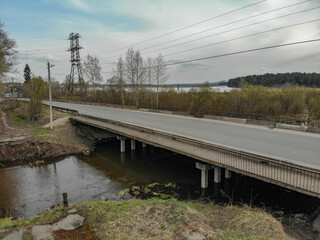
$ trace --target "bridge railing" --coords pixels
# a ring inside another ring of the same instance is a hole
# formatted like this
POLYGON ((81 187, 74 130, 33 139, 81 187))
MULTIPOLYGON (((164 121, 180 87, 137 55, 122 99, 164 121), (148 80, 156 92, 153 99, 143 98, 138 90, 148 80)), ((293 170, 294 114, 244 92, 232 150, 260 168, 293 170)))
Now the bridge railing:
POLYGON ((144 127, 121 122, 112 120, 83 115, 77 120, 96 127, 105 129, 112 132, 147 143, 189 156, 211 164, 232 170, 235 172, 253 177, 265 181, 269 182, 297 191, 320 198, 320 170, 311 166, 305 166, 283 159, 277 159, 272 157, 264 156, 220 145, 214 143, 197 140, 174 134, 144 127))

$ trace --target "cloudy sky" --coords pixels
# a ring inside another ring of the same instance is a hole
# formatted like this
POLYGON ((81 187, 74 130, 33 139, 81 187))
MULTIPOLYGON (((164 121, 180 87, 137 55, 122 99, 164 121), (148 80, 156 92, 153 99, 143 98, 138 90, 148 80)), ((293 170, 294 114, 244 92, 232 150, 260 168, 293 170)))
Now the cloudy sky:
MULTIPOLYGON (((167 62, 176 62, 263 47, 320 38, 320 0, 205 0, 62 0, 0 0, 0 19, 5 25, 5 29, 11 38, 16 39, 20 74, 14 75, 18 79, 23 80, 23 68, 27 62, 34 74, 46 77, 47 73, 46 64, 47 60, 56 65, 51 70, 54 77, 61 82, 70 71, 70 57, 68 36, 72 31, 81 34, 80 44, 83 48, 80 52, 82 59, 88 54, 97 56, 101 63, 104 81, 111 77, 115 62, 119 56, 125 56, 126 49, 131 46, 136 50, 140 50, 144 59, 162 54, 167 62)), ((170 66, 168 70, 170 76, 168 83, 214 82, 251 74, 287 72, 320 72, 320 41, 223 57, 170 66)))

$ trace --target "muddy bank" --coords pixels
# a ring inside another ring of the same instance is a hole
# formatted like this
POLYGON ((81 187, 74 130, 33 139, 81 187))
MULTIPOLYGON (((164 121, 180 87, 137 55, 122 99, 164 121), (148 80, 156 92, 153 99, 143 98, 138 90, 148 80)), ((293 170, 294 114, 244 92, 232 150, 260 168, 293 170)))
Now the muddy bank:
POLYGON ((24 103, 20 103, 12 107, 10 103, 0 104, 0 168, 26 164, 31 165, 37 165, 58 160, 69 155, 76 155, 89 154, 92 147, 82 137, 77 134, 77 130, 69 121, 70 115, 62 112, 56 111, 53 112, 54 119, 53 124, 53 129, 51 130, 47 127, 49 120, 49 108, 43 108, 42 111, 41 116, 37 122, 29 122, 27 119, 27 105, 24 103))
POLYGON ((64 144, 59 144, 45 141, 41 139, 31 138, 19 140, 0 142, 0 168, 26 164, 31 165, 37 165, 58 160, 63 157, 70 155, 78 155, 87 154, 91 151, 87 148, 79 146, 75 146, 64 144))

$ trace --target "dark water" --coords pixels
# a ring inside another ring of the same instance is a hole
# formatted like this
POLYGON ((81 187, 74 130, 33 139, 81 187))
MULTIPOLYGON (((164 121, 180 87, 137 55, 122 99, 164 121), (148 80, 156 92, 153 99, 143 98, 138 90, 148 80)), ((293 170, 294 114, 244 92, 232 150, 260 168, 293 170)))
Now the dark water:
POLYGON ((119 199, 117 193, 133 185, 144 185, 152 183, 174 183, 179 187, 180 199, 192 199, 205 198, 221 203, 226 202, 241 203, 283 211, 287 214, 294 213, 312 213, 320 204, 319 199, 313 198, 247 177, 236 174, 233 174, 230 180, 223 179, 221 184, 213 184, 213 172, 209 172, 209 189, 205 192, 201 191, 200 184, 200 171, 195 168, 195 160, 160 149, 149 147, 145 149, 139 148, 134 152, 128 151, 124 154, 119 153, 119 146, 116 144, 100 145, 97 151, 94 155, 82 159, 72 156, 58 162, 38 167, 18 167, 0 170, 0 209, 5 208, 8 215, 29 218, 45 210, 58 203, 62 204, 62 192, 68 192, 69 203, 75 203, 90 200, 99 200, 103 196, 111 200, 119 199))

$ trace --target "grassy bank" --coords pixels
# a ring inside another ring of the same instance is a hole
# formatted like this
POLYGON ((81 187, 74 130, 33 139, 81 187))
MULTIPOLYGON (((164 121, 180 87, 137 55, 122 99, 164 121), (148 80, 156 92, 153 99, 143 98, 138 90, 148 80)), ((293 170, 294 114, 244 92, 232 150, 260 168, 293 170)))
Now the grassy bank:
POLYGON ((22 228, 27 229, 25 236, 31 235, 31 227, 36 224, 52 224, 66 216, 71 208, 76 208, 79 214, 85 217, 84 225, 79 229, 66 233, 65 238, 59 234, 60 239, 187 239, 188 235, 198 234, 206 239, 218 239, 222 240, 237 239, 247 240, 256 239, 317 239, 316 235, 306 229, 291 229, 283 225, 271 215, 260 209, 256 209, 245 206, 241 207, 235 206, 222 206, 211 203, 179 201, 173 199, 169 200, 152 199, 146 200, 139 200, 133 199, 126 201, 98 201, 86 202, 67 207, 59 207, 28 220, 24 220, 0 219, 0 237, 5 235, 14 229, 22 228))
POLYGON ((28 121, 28 103, 8 101, 0 104, 1 115, 0 124, 0 167, 13 166, 23 164, 32 164, 32 162, 45 162, 41 160, 49 161, 72 154, 81 154, 89 149, 82 139, 78 137, 76 130, 68 120, 69 114, 58 111, 53 111, 54 120, 58 120, 60 124, 54 123, 54 127, 51 131, 48 127, 43 127, 49 123, 49 107, 43 107, 39 118, 35 121, 28 121))

